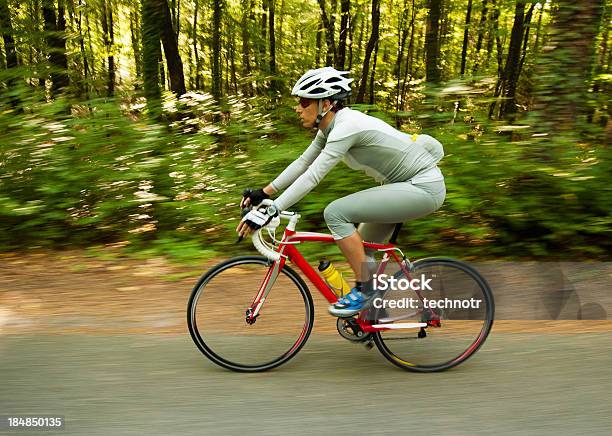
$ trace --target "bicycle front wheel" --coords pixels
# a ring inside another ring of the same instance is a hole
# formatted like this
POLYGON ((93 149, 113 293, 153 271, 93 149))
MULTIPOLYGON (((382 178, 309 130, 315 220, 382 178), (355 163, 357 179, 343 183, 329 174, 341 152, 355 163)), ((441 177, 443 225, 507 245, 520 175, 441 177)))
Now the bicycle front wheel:
POLYGON ((227 369, 244 372, 264 371, 283 364, 296 355, 308 338, 313 325, 314 309, 310 293, 306 285, 297 273, 286 265, 280 271, 254 323, 246 323, 246 312, 250 307, 271 265, 264 256, 241 256, 219 264, 204 274, 194 288, 188 303, 187 320, 191 336, 200 351, 213 362, 227 369))
MULTIPOLYGON (((382 302, 390 303, 395 300, 394 308, 379 309, 373 316, 379 323, 381 319, 391 328, 374 333, 374 341, 381 353, 394 364, 407 370, 419 372, 435 372, 445 370, 462 363, 476 352, 486 339, 492 327, 494 314, 494 302, 492 293, 486 281, 475 269, 464 263, 453 259, 441 258, 431 258, 414 262, 410 280, 415 279, 428 283, 426 289, 420 289, 420 297, 414 290, 391 290, 382 295, 382 302), (423 328, 401 328, 400 324, 426 324, 423 328)), ((399 280, 405 277, 401 270, 394 277, 399 280)))

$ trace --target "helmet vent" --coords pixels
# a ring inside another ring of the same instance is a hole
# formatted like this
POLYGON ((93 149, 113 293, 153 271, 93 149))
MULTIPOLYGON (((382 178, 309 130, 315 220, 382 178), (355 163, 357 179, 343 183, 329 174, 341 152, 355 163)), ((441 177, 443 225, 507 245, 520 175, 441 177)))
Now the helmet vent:
POLYGON ((350 92, 350 84, 354 80, 348 77, 348 71, 339 71, 331 67, 325 67, 307 71, 297 82, 294 86, 292 91, 292 95, 296 95, 300 97, 314 99, 321 99, 331 97, 340 94, 345 95, 350 92))
POLYGON ((306 89, 307 89, 314 85, 318 82, 318 79, 315 79, 302 86, 301 89, 305 90, 306 89))

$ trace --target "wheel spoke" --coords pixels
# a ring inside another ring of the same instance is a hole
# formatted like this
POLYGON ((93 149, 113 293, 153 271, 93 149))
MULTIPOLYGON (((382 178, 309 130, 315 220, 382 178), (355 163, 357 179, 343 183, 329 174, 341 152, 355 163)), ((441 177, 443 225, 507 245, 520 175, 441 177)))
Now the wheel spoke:
POLYGON ((259 371, 269 369, 285 362, 295 355, 307 339, 313 324, 313 305, 308 289, 299 276, 287 266, 282 269, 257 317, 248 322, 248 311, 269 268, 267 259, 257 256, 245 256, 228 261, 216 266, 204 275, 192 293, 188 310, 188 319, 191 335, 199 349, 212 361, 227 368, 242 371, 259 371))
MULTIPOLYGON (((464 263, 448 259, 428 259, 414 263, 413 277, 431 278, 430 285, 431 289, 421 291, 423 299, 416 298, 416 292, 406 291, 387 291, 382 298, 387 301, 396 300, 407 297, 414 297, 419 310, 409 309, 381 309, 380 313, 387 319, 393 319, 399 324, 407 322, 427 322, 431 326, 407 337, 405 329, 390 329, 378 332, 374 336, 375 343, 385 357, 395 364, 409 370, 428 372, 447 369, 462 362, 474 353, 486 338, 492 325, 494 309, 493 297, 485 280, 473 269, 464 263)), ((399 280, 404 275, 400 271, 395 277, 399 280)))

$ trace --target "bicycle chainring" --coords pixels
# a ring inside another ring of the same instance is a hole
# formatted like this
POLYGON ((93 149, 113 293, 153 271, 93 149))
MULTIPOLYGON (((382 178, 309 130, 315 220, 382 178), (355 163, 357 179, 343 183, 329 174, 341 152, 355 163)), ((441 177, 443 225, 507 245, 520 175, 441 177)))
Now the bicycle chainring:
POLYGON ((356 317, 349 318, 337 318, 337 329, 340 335, 344 338, 350 341, 355 342, 363 342, 369 340, 371 337, 371 333, 367 333, 363 331, 357 322, 356 317))

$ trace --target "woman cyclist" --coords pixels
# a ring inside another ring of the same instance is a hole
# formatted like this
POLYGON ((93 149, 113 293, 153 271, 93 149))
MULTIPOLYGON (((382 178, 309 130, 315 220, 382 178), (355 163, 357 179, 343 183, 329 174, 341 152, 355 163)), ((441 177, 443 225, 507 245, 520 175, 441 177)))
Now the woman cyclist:
POLYGON ((327 67, 307 71, 293 87, 292 94, 300 98, 295 109, 304 127, 319 129, 309 148, 264 189, 246 190, 240 206, 255 205, 279 191, 284 190, 271 207, 252 209, 240 222, 236 230, 243 237, 267 224, 279 211, 286 210, 303 198, 342 160, 351 168, 361 170, 375 179, 380 185, 335 200, 324 209, 324 218, 337 244, 347 259, 355 275, 356 283, 349 294, 328 308, 332 315, 342 317, 352 316, 368 307, 374 295, 362 267, 368 260, 361 240, 383 243, 390 236, 396 224, 431 214, 441 206, 446 194, 444 177, 436 165, 443 156, 443 146, 429 135, 409 135, 395 129, 379 119, 343 106, 342 101, 351 95, 349 72, 327 67), (361 223, 357 230, 353 223, 361 223))

